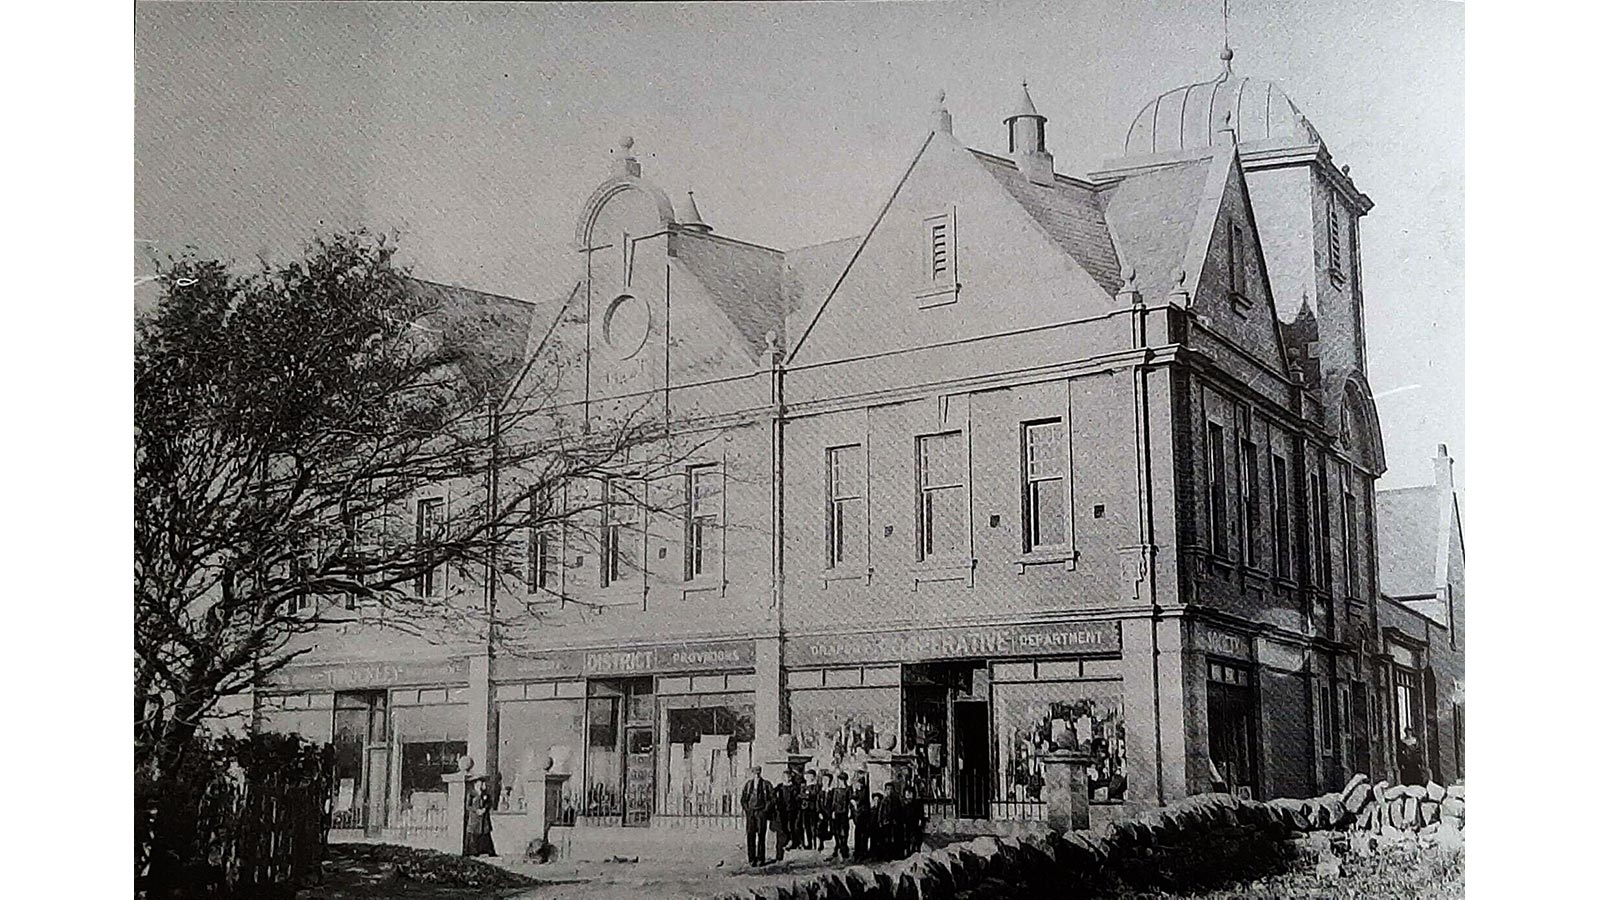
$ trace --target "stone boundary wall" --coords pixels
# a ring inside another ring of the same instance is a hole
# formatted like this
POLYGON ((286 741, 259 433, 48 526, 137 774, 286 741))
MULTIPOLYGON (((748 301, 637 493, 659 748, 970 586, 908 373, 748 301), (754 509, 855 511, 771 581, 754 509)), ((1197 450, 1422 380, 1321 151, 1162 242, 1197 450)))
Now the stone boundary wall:
POLYGON ((1021 889, 1092 880, 1115 863, 1149 855, 1153 848, 1177 846, 1225 829, 1246 829, 1287 839, 1306 832, 1344 832, 1392 836, 1411 835, 1461 841, 1464 828, 1464 785, 1391 786, 1386 782, 1370 783, 1365 775, 1356 775, 1343 790, 1308 799, 1242 800, 1230 794, 1201 794, 1131 818, 1092 829, 1066 832, 1039 832, 1016 836, 983 836, 886 864, 824 871, 782 883, 718 894, 716 900, 950 900, 968 895, 982 883, 1002 882, 1021 889))

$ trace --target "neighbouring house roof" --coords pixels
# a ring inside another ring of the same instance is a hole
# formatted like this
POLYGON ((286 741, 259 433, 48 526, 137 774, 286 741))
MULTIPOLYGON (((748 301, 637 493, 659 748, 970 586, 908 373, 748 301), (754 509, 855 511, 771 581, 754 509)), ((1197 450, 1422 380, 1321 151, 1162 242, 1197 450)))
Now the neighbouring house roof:
POLYGON ((1438 586, 1438 576, 1436 572, 1437 548, 1441 539, 1439 528, 1438 490, 1431 484, 1376 492, 1380 589, 1384 594, 1399 599, 1433 596, 1438 586))

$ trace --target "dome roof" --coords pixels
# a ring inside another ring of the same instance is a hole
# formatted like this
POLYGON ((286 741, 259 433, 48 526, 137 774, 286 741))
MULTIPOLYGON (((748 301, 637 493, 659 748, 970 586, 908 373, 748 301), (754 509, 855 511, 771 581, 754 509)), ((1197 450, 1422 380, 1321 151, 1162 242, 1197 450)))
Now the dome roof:
POLYGON ((1206 147, 1225 142, 1223 129, 1232 127, 1240 144, 1273 139, 1286 139, 1299 143, 1319 142, 1321 138, 1280 86, 1270 80, 1239 78, 1226 71, 1219 79, 1179 87, 1163 93, 1143 107, 1129 128, 1125 141, 1126 155, 1158 154, 1206 147))

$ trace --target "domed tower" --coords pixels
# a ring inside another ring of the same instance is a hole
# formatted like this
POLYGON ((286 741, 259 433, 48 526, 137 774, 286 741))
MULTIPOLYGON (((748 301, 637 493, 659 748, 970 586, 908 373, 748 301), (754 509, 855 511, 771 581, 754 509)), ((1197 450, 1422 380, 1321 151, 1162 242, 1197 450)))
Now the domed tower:
POLYGON ((1302 360, 1308 378, 1316 382, 1323 373, 1366 371, 1358 222, 1372 207, 1372 201, 1355 186, 1346 169, 1339 169, 1320 134, 1278 82, 1234 75, 1231 50, 1223 49, 1224 70, 1213 80, 1181 85, 1158 95, 1141 108, 1126 132, 1122 157, 1109 161, 1093 178, 1109 180, 1213 153, 1218 146, 1235 146, 1241 161, 1279 319, 1294 324, 1305 306, 1314 314, 1314 324, 1301 320, 1290 336, 1305 341, 1306 346, 1289 348, 1302 360))

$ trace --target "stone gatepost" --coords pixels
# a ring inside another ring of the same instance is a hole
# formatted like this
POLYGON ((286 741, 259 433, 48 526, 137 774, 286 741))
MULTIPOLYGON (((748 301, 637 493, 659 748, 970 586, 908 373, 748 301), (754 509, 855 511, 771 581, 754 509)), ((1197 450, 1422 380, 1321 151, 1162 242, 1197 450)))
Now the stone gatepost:
POLYGON ((560 820, 562 793, 571 776, 567 772, 543 771, 534 775, 527 780, 525 791, 528 805, 527 810, 531 835, 548 842, 551 827, 560 820))
POLYGON ((879 793, 887 795, 889 784, 897 782, 901 787, 903 796, 911 781, 915 756, 910 754, 875 751, 866 760, 869 793, 879 793))
POLYGON ((458 771, 442 776, 446 787, 444 852, 459 855, 465 855, 465 830, 468 787, 473 777, 472 769, 474 762, 471 756, 462 756, 458 762, 458 771))
POLYGON ((1085 829, 1089 827, 1089 799, 1087 781, 1087 769, 1092 759, 1089 753, 1075 750, 1054 750, 1043 754, 1039 757, 1044 766, 1044 790, 1047 824, 1053 829, 1063 831, 1085 829))

